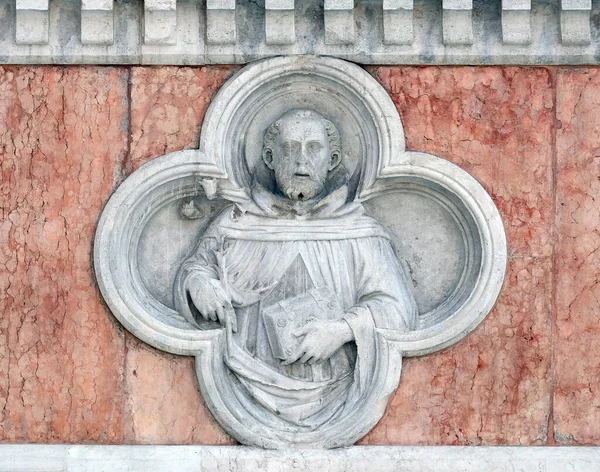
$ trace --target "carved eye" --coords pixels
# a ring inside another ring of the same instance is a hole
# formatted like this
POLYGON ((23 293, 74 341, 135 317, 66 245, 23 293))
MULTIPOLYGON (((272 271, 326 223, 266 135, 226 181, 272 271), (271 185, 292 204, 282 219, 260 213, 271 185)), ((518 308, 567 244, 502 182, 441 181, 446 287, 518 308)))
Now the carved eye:
POLYGON ((309 143, 308 148, 309 152, 311 153, 315 153, 321 150, 322 147, 320 143, 316 142, 312 142, 314 143, 309 143))
POLYGON ((289 142, 285 142, 283 145, 283 151, 285 155, 290 155, 293 153, 297 152, 298 148, 299 150, 299 146, 297 143, 289 142))

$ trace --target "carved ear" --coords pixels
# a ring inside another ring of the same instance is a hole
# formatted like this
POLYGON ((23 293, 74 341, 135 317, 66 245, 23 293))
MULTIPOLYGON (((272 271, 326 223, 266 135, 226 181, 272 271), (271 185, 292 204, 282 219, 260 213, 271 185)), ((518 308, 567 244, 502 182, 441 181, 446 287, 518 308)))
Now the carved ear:
POLYGON ((262 154, 263 160, 265 164, 269 169, 274 170, 273 163, 273 154, 271 149, 269 148, 264 148, 262 154))
POLYGON ((336 167, 340 164, 341 160, 341 152, 339 151, 333 151, 331 154, 331 158, 329 167, 329 171, 333 170, 336 167))

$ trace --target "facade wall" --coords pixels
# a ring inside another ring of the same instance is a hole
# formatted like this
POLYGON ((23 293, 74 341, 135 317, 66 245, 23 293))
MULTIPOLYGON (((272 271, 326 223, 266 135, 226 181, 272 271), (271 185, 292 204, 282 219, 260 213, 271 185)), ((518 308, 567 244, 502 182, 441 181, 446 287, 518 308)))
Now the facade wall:
MULTIPOLYGON (((0 442, 122 444, 234 444, 205 408, 197 389, 192 358, 177 357, 154 350, 127 333, 107 310, 95 285, 91 258, 93 235, 102 206, 120 182, 143 163, 168 152, 197 146, 200 125, 211 98, 238 66, 174 67, 34 67, 0 66, 0 442)), ((600 361, 595 352, 600 340, 600 173, 600 74, 597 68, 509 67, 391 67, 368 68, 389 92, 400 113, 409 149, 434 153, 461 166, 480 181, 493 198, 504 219, 509 245, 509 263, 505 287, 494 310, 476 331, 455 346, 435 355, 406 360, 400 386, 390 401, 384 418, 360 444, 413 445, 496 444, 600 444, 600 361)))

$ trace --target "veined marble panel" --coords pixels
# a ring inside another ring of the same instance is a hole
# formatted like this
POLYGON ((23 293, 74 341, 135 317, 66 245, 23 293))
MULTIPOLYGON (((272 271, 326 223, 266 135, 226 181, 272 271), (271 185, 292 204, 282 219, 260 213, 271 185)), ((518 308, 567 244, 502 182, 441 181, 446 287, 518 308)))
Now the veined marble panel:
POLYGON ((318 470, 354 472, 369 470, 377 470, 411 472, 500 472, 529 471, 552 472, 597 472, 600 461, 600 449, 589 447, 378 447, 361 446, 334 450, 301 450, 269 451, 244 447, 189 446, 106 446, 32 445, 0 445, 0 472, 70 472, 125 471, 132 472, 193 471, 232 472, 318 470))

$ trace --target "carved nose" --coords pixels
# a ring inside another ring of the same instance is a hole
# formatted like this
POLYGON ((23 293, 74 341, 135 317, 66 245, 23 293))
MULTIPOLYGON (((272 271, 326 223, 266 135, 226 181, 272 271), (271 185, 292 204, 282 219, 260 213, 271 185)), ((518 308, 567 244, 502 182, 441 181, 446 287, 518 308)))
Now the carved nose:
POLYGON ((299 164, 304 164, 307 162, 308 158, 307 153, 305 149, 303 149, 297 154, 296 161, 299 164))

